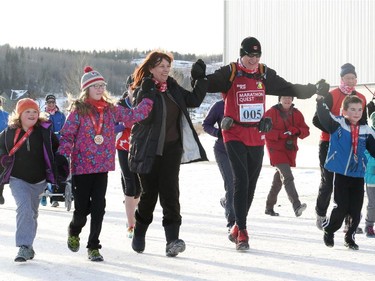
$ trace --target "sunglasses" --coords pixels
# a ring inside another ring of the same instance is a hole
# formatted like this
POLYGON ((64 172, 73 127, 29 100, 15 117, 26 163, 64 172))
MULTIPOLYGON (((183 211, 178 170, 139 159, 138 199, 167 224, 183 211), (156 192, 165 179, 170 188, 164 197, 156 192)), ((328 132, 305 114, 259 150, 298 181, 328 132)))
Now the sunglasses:
POLYGON ((53 101, 48 101, 45 103, 50 104, 55 104, 57 102, 53 101))
POLYGON ((255 58, 260 58, 261 56, 261 54, 259 53, 247 53, 247 57, 248 55, 250 58, 257 57, 255 58))

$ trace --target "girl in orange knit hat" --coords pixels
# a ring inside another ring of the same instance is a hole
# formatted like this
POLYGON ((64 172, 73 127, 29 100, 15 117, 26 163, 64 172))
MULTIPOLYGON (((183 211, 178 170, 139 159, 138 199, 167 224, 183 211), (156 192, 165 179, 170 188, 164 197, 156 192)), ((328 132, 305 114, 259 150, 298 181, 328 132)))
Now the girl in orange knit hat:
POLYGON ((15 259, 16 262, 23 262, 33 259, 35 254, 33 247, 33 243, 36 235, 37 227, 37 221, 40 196, 46 188, 48 182, 55 183, 55 175, 50 171, 53 171, 51 165, 54 159, 54 154, 57 150, 58 146, 58 141, 56 137, 49 128, 50 124, 45 116, 40 114, 39 107, 37 103, 33 100, 28 98, 18 100, 15 110, 9 118, 9 125, 0 135, 0 159, 1 163, 0 172, 0 184, 8 183, 17 206, 16 210, 17 214, 16 219, 16 246, 20 248, 15 259))

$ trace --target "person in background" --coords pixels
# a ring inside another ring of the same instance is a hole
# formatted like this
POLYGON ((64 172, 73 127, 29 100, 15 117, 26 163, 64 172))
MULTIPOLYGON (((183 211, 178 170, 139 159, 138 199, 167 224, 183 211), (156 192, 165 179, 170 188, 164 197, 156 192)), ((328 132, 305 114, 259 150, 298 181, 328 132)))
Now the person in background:
POLYGON ((185 250, 185 242, 179 238, 179 234, 182 218, 180 213, 179 188, 179 178, 180 164, 194 161, 207 160, 206 154, 191 121, 187 108, 199 107, 205 97, 207 89, 207 81, 205 77, 206 66, 201 59, 192 65, 192 76, 195 81, 191 92, 183 88, 169 75, 173 59, 172 55, 161 51, 151 51, 143 62, 134 72, 134 82, 132 88, 137 101, 146 93, 153 95, 155 102, 150 116, 143 121, 135 124, 131 130, 129 158, 130 171, 138 174, 142 185, 142 195, 135 214, 136 222, 132 244, 133 250, 139 253, 143 252, 145 248, 145 238, 147 230, 153 219, 153 214, 158 198, 163 210, 162 224, 164 228, 166 241, 166 255, 173 258, 185 250))
MULTIPOLYGON (((0 132, 2 132, 8 125, 9 113, 5 111, 4 111, 3 107, 4 101, 5 99, 2 97, 0 97, 0 132)), ((3 194, 4 188, 4 184, 0 184, 0 205, 4 204, 5 202, 5 200, 3 194)))
POLYGON ((39 202, 39 195, 45 190, 47 181, 52 183, 56 183, 56 176, 50 171, 53 171, 52 164, 54 161, 54 155, 58 147, 58 142, 57 138, 48 127, 51 124, 47 122, 48 118, 40 113, 38 104, 34 100, 27 98, 18 100, 14 111, 10 117, 9 125, 0 135, 0 152, 2 168, 5 173, 2 172, 0 182, 9 184, 11 191, 16 203, 16 246, 20 248, 14 262, 25 262, 34 258, 35 254, 33 247, 33 243, 36 237, 39 202))
POLYGON ((115 170, 115 124, 122 121, 127 128, 147 117, 152 108, 153 101, 145 96, 136 108, 129 109, 115 105, 106 89, 106 81, 100 73, 87 66, 81 79, 81 92, 79 98, 71 102, 69 114, 61 132, 60 144, 58 154, 71 159, 71 172, 73 185, 74 207, 73 216, 68 228, 68 237, 67 244, 69 249, 76 253, 80 247, 80 234, 87 221, 87 215, 91 215, 90 231, 87 244, 88 258, 92 261, 104 261, 103 257, 98 250, 102 247, 99 240, 106 204, 105 198, 108 180, 108 171, 115 170))
MULTIPOLYGON (((321 130, 319 146, 319 159, 321 174, 321 179, 315 209, 317 217, 316 222, 318 229, 322 230, 322 224, 325 220, 331 197, 333 190, 333 172, 330 171, 324 168, 324 164, 326 160, 329 144, 330 135, 320 123, 317 113, 316 113, 313 118, 312 122, 314 126, 321 130)), ((367 123, 366 103, 366 99, 364 95, 356 91, 355 87, 357 83, 357 74, 353 65, 349 63, 347 63, 341 66, 340 76, 341 78, 339 87, 332 90, 325 99, 325 103, 328 107, 333 115, 337 116, 341 114, 341 109, 343 101, 348 95, 353 95, 357 96, 362 100, 363 110, 361 122, 363 123, 367 123)), ((362 229, 358 228, 356 233, 363 233, 362 229)))
POLYGON ((365 150, 367 149, 371 156, 375 157, 375 131, 371 128, 361 119, 363 115, 363 103, 362 99, 354 95, 347 95, 343 101, 342 110, 342 115, 334 116, 324 101, 329 94, 327 89, 327 93, 322 93, 317 98, 317 112, 320 123, 330 135, 330 142, 324 168, 334 173, 333 179, 335 207, 332 209, 330 217, 325 220, 322 225, 324 232, 323 239, 326 247, 334 247, 334 233, 341 227, 345 217, 349 215, 352 219, 344 238, 344 245, 350 249, 358 250, 359 246, 355 242, 355 234, 361 218, 361 210, 363 205, 364 193, 364 179, 367 161, 365 150))
MULTIPOLYGON (((236 244, 236 250, 240 251, 249 250, 249 238, 247 230, 247 216, 252 203, 256 186, 262 166, 264 152, 265 134, 271 127, 269 119, 264 118, 266 95, 287 96, 293 96, 304 99, 309 98, 317 92, 317 86, 312 84, 305 85, 293 84, 276 75, 276 71, 259 62, 262 54, 260 41, 253 37, 247 37, 241 42, 240 55, 237 62, 224 66, 207 76, 208 82, 208 92, 222 92, 224 96, 224 116, 221 128, 224 141, 231 165, 234 179, 234 195, 235 223, 228 236, 229 240, 236 244)), ((318 86, 320 88, 324 87, 325 83, 321 81, 318 86)))
MULTIPOLYGON (((49 118, 49 120, 52 124, 51 129, 54 134, 60 139, 60 131, 62 128, 64 124, 66 119, 65 114, 61 111, 60 110, 56 103, 56 98, 53 94, 48 94, 45 99, 46 100, 45 105, 45 110, 48 114, 49 118)), ((50 201, 52 207, 58 207, 59 205, 57 196, 51 196, 50 201)), ((42 196, 41 200, 41 204, 45 207, 47 203, 46 196, 42 196)), ((48 189, 52 191, 52 186, 49 185, 48 189)))
MULTIPOLYGON (((367 206, 367 213, 365 219, 365 232, 367 237, 371 238, 375 238, 374 226, 375 220, 375 158, 373 157, 366 151, 367 160, 368 160, 365 176, 366 190, 367 197, 368 201, 367 206)), ((374 97, 368 104, 367 106, 369 119, 371 120, 371 126, 375 131, 375 110, 374 97)))
MULTIPOLYGON (((118 160, 120 165, 121 171, 121 183, 123 192, 125 197, 124 201, 125 209, 127 220, 127 234, 128 238, 132 238, 133 236, 135 224, 135 211, 140 199, 141 191, 141 185, 137 174, 131 172, 129 168, 128 160, 129 144, 129 139, 130 135, 131 127, 124 128, 124 125, 122 129, 117 135, 116 138, 116 147, 118 156, 118 160)), ((127 79, 126 84, 127 89, 118 103, 119 105, 129 109, 132 108, 133 92, 131 88, 133 81, 131 74, 127 79)))
POLYGON ((49 119, 52 123, 52 125, 51 129, 58 138, 59 140, 60 138, 60 132, 64 124, 66 119, 65 115, 56 104, 56 98, 54 95, 50 94, 46 96, 46 103, 45 110, 49 115, 49 119))
POLYGON ((214 152, 215 158, 224 182, 225 197, 220 200, 221 205, 225 208, 225 215, 227 222, 227 226, 229 232, 235 222, 235 218, 233 202, 233 195, 234 191, 233 184, 233 177, 228 156, 224 145, 223 140, 221 129, 221 124, 224 114, 224 102, 225 101, 221 100, 213 104, 208 113, 202 124, 204 131, 212 136, 217 138, 215 142, 214 148, 214 152))
POLYGON ((297 142, 298 138, 303 139, 309 136, 309 126, 305 123, 303 115, 298 109, 294 107, 293 101, 293 97, 287 96, 281 96, 278 103, 265 112, 265 117, 271 118, 272 122, 272 129, 266 135, 266 145, 270 159, 271 165, 276 168, 272 184, 266 202, 265 214, 272 216, 280 216, 274 210, 274 206, 277 201, 277 197, 283 184, 294 211, 295 215, 299 217, 308 205, 301 203, 295 186, 294 179, 291 168, 296 166, 296 159, 298 148, 297 142))

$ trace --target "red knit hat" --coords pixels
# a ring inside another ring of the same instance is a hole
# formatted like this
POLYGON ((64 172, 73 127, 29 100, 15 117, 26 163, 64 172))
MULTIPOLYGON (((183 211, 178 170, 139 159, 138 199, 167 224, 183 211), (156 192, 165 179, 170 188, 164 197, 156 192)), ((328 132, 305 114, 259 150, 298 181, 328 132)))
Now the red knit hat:
POLYGON ((15 110, 18 115, 21 115, 25 110, 30 109, 30 108, 35 110, 39 112, 39 105, 33 100, 29 98, 23 98, 18 101, 16 105, 16 109, 15 110))

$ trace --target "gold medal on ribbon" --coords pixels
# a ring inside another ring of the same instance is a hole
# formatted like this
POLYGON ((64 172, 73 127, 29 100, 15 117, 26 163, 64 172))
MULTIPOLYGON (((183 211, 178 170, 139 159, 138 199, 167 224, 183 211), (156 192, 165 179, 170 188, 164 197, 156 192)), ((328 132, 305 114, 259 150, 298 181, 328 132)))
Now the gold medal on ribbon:
POLYGON ((93 124, 93 125, 95 132, 94 140, 95 144, 100 145, 104 142, 104 139, 102 134, 101 133, 103 125, 103 120, 104 116, 103 111, 100 111, 99 114, 99 123, 97 123, 93 115, 94 114, 89 114, 89 116, 93 124))
POLYGON ((95 144, 100 145, 104 142, 104 139, 102 135, 95 135, 94 140, 95 144))

